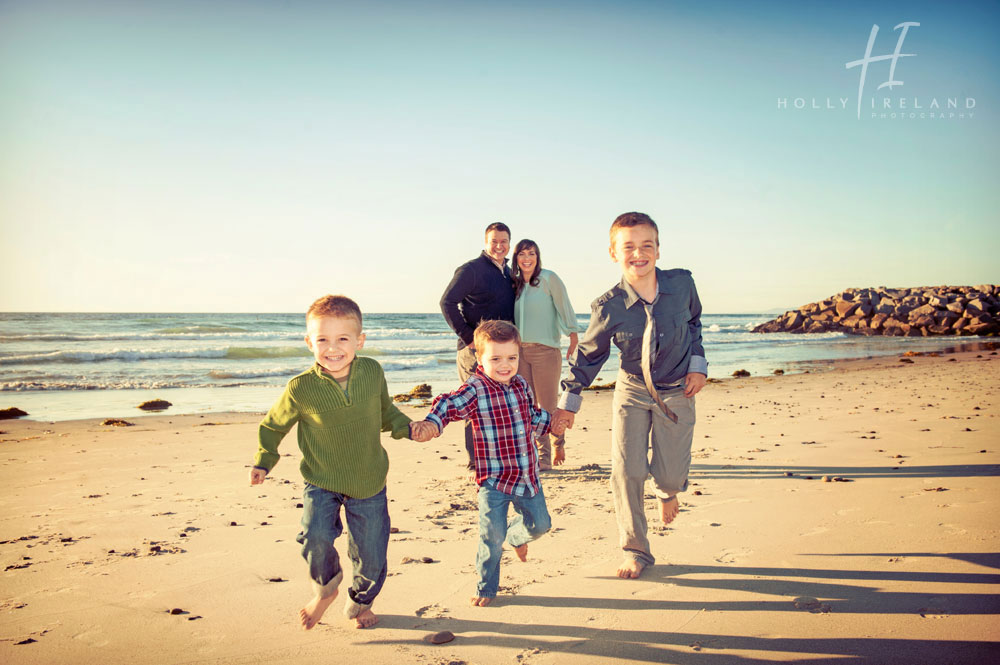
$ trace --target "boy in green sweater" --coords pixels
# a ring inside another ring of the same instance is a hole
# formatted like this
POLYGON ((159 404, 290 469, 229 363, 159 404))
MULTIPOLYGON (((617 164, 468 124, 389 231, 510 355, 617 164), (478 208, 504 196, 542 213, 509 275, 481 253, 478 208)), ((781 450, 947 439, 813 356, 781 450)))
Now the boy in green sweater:
POLYGON ((299 613, 304 630, 314 627, 337 596, 343 573, 334 541, 343 531, 339 508, 344 507, 348 534, 348 552, 353 564, 353 580, 344 612, 360 628, 368 628, 378 622, 370 607, 383 586, 387 570, 386 557, 390 527, 385 488, 389 457, 380 442, 380 431, 389 431, 396 440, 407 436, 421 442, 432 437, 425 424, 411 422, 390 400, 382 368, 373 358, 355 356, 364 343, 361 308, 352 300, 343 296, 324 296, 313 303, 306 314, 307 330, 306 343, 315 356, 315 366, 290 380, 283 394, 259 425, 259 448, 250 473, 250 485, 260 484, 279 460, 278 447, 282 439, 297 422, 298 444, 303 454, 300 468, 304 481, 302 531, 297 538, 308 566, 316 595, 299 613))

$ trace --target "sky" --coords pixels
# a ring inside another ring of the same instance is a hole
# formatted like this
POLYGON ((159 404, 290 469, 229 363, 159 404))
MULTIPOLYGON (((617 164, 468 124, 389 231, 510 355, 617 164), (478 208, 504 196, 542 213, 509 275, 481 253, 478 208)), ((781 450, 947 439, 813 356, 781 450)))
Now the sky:
POLYGON ((486 225, 499 220, 540 246, 543 265, 561 276, 579 313, 621 278, 608 253, 608 227, 620 212, 645 211, 660 225, 661 267, 692 270, 706 313, 752 313, 791 309, 852 287, 998 284, 997 233, 1000 204, 1000 2, 369 2, 0 0, 0 311, 298 312, 323 293, 349 294, 368 312, 433 312, 456 266, 479 255, 486 225), (892 55, 908 21, 897 59, 870 60, 859 92, 865 48, 877 24, 870 57, 892 55))

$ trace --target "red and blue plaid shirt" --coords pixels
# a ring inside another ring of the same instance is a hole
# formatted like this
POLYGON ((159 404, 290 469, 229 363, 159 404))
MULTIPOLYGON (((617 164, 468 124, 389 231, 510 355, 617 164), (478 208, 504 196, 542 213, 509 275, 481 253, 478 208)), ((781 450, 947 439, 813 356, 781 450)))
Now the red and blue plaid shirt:
POLYGON ((457 391, 436 396, 426 420, 431 421, 441 430, 450 422, 468 420, 472 423, 474 442, 474 459, 477 485, 487 484, 505 494, 534 496, 540 489, 535 442, 535 437, 548 433, 552 416, 544 410, 535 407, 532 391, 522 376, 516 374, 507 385, 487 377, 478 366, 476 372, 457 391))

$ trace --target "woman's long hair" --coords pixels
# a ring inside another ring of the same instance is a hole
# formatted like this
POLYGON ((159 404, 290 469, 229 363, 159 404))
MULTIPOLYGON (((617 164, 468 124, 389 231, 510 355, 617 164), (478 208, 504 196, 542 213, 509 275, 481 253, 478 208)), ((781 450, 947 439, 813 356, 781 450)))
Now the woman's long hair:
POLYGON ((519 297, 525 285, 525 281, 518 263, 517 257, 520 252, 529 249, 533 249, 536 253, 536 266, 528 283, 533 286, 538 286, 539 282, 539 277, 542 266, 540 252, 537 243, 529 239, 522 239, 515 247, 513 254, 513 263, 511 272, 515 293, 515 297, 519 297))

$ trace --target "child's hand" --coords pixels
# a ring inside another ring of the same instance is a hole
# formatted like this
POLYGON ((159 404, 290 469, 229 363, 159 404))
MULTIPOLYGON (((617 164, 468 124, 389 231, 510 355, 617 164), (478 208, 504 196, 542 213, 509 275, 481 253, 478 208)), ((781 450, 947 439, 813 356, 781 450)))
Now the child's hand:
POLYGON ((267 474, 267 471, 259 467, 255 467, 250 470, 249 477, 251 485, 257 485, 263 483, 265 478, 267 474))
POLYGON ((575 413, 562 409, 557 409, 552 418, 552 422, 550 426, 551 432, 558 436, 562 436, 567 428, 572 428, 575 420, 575 413))
POLYGON ((412 440, 423 443, 429 441, 433 438, 436 438, 439 434, 437 427, 433 422, 426 421, 412 422, 411 427, 412 434, 411 436, 412 440))

